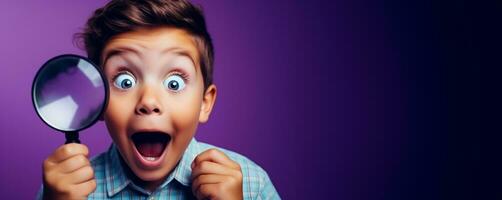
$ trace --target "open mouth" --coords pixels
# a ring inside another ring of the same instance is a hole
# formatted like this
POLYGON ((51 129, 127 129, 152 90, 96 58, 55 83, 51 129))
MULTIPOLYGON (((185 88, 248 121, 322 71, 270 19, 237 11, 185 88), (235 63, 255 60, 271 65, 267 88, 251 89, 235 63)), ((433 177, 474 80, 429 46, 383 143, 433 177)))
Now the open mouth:
POLYGON ((139 153, 145 160, 150 161, 155 161, 159 159, 163 154, 166 147, 171 139, 170 135, 166 133, 160 132, 139 132, 133 134, 131 138, 134 143, 135 147, 139 153))

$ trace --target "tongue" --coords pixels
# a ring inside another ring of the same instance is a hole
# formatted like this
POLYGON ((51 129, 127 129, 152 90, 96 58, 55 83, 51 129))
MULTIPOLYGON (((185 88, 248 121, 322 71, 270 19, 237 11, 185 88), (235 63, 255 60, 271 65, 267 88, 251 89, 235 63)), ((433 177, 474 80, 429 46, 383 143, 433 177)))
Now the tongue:
POLYGON ((136 147, 140 154, 145 157, 160 157, 162 154, 165 147, 165 143, 161 142, 144 142, 136 144, 136 147))

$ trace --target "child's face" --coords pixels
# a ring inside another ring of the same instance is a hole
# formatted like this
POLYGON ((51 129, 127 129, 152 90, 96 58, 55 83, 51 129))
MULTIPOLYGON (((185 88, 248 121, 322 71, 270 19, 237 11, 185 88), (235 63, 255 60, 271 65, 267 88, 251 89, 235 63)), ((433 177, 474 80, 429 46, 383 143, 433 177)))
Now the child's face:
POLYGON ((104 70, 110 86, 110 93, 109 104, 105 113, 104 118, 109 132, 114 142, 117 146, 124 160, 137 177, 144 181, 160 181, 173 170, 195 133, 199 122, 206 122, 213 106, 216 95, 216 88, 212 84, 204 93, 203 79, 199 63, 199 54, 194 40, 186 31, 174 28, 163 27, 151 29, 142 29, 117 35, 110 40, 103 51, 102 57, 104 70))

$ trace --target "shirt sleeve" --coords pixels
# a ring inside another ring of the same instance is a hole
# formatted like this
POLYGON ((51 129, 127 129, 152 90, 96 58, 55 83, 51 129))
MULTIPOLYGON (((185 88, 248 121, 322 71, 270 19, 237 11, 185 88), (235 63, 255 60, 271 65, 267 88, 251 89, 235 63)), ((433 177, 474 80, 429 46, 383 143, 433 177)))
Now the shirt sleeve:
POLYGON ((279 200, 281 199, 272 182, 266 172, 263 177, 263 187, 261 188, 257 197, 258 200, 279 200))
POLYGON ((281 199, 268 174, 265 170, 255 163, 248 159, 244 159, 242 162, 241 167, 243 175, 243 196, 245 200, 272 200, 281 199))

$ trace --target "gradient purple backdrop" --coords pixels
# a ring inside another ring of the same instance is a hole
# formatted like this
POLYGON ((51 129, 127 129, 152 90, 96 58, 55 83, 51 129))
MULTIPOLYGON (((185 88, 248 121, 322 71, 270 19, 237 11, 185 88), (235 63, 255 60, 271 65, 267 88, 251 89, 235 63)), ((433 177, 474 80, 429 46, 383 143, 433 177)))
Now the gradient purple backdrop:
MULTIPOLYGON (((442 145, 449 141, 445 135, 435 135, 446 128, 438 122, 447 114, 436 100, 444 97, 436 86, 444 72, 433 67, 442 53, 430 39, 437 39, 435 33, 452 32, 454 28, 437 30, 435 17, 446 20, 432 8, 449 6, 430 3, 403 3, 388 1, 377 3, 368 0, 352 1, 335 0, 331 1, 199 1, 194 2, 203 5, 209 30, 213 38, 216 53, 214 77, 219 91, 214 111, 208 123, 200 126, 195 136, 198 140, 236 151, 255 161, 267 171, 283 199, 433 199, 442 195, 443 185, 454 181, 440 181, 451 174, 435 176, 445 171, 442 153, 447 152, 442 145), (435 115, 437 108, 441 115, 435 115)), ((0 193, 3 199, 29 199, 34 197, 41 183, 41 163, 55 148, 64 143, 64 135, 51 130, 36 115, 31 102, 30 90, 33 77, 40 66, 49 58, 64 53, 86 54, 73 45, 72 35, 80 31, 86 20, 95 9, 104 5, 106 1, 26 1, 0 2, 0 56, 1 60, 0 149, 0 193)), ((92 156, 102 152, 112 143, 102 121, 81 133, 81 142, 89 146, 92 156)))

